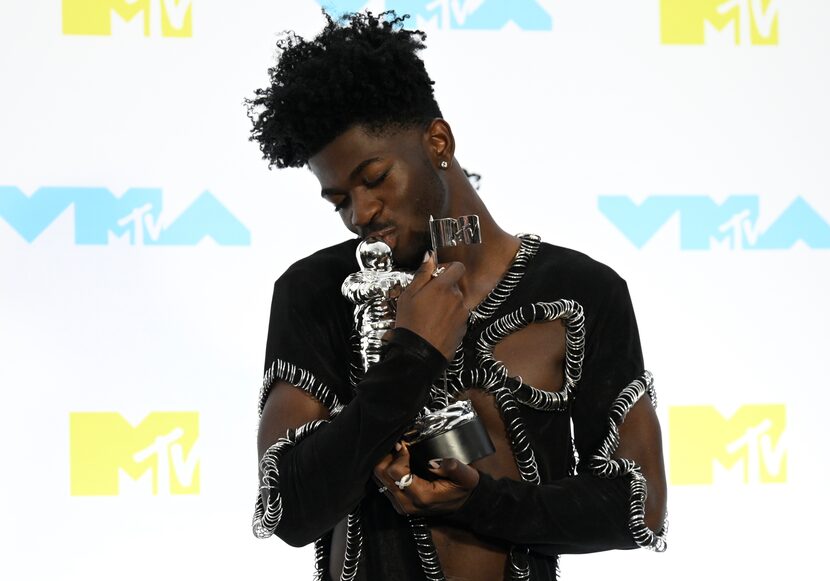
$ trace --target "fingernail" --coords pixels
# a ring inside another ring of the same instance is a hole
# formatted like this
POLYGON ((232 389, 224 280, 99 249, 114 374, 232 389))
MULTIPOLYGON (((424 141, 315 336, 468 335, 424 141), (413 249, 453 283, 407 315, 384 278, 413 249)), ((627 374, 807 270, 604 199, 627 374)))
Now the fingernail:
POLYGON ((431 252, 428 250, 427 250, 424 255, 423 260, 422 262, 424 263, 428 262, 431 256, 431 252))
POLYGON ((396 451, 400 451, 402 448, 402 446, 400 442, 396 442, 395 447, 396 451))
POLYGON ((436 458, 438 459, 430 459, 428 463, 432 469, 437 469, 440 467, 442 460, 441 458, 436 458))

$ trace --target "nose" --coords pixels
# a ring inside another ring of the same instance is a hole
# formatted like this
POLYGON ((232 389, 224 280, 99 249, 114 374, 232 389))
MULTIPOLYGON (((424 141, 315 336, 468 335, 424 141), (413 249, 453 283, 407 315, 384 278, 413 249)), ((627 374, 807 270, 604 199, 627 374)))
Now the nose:
POLYGON ((375 195, 363 188, 357 188, 350 193, 350 209, 351 207, 350 225, 352 229, 364 234, 363 230, 373 223, 380 214, 383 207, 382 203, 375 195))

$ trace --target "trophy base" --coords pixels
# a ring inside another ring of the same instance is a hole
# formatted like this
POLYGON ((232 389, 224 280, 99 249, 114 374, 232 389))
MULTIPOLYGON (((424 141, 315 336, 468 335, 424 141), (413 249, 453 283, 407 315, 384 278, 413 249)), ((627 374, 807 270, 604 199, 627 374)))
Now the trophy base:
POLYGON ((437 477, 429 470, 429 460, 441 458, 455 458, 461 462, 467 464, 492 454, 495 450, 492 442, 480 418, 477 416, 449 430, 423 440, 409 446, 410 460, 410 469, 414 474, 426 479, 433 480, 437 477))

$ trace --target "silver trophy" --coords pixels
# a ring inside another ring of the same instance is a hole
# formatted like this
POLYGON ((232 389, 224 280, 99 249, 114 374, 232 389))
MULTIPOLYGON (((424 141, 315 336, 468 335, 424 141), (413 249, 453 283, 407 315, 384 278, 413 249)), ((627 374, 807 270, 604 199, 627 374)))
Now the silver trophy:
POLYGON ((413 278, 412 274, 394 270, 391 251, 388 245, 382 240, 371 238, 360 242, 355 255, 361 270, 348 276, 341 285, 341 293, 355 305, 354 321, 360 340, 360 351, 364 373, 372 365, 380 360, 383 335, 389 330, 394 328, 396 313, 396 299, 413 278))
MULTIPOLYGON (((396 311, 396 299, 413 278, 412 274, 395 270, 390 247, 380 239, 367 239, 358 245, 356 256, 361 270, 350 275, 343 282, 340 292, 355 305, 354 322, 360 338, 360 351, 364 372, 380 360, 382 337, 387 331, 394 328, 396 311)), ((454 458, 468 464, 494 452, 494 447, 480 419, 469 401, 461 400, 435 411, 425 408, 403 435, 402 439, 409 444, 411 470, 423 478, 435 478, 428 470, 428 460, 436 458, 454 458)), ((481 242, 477 216, 467 216, 457 221, 453 219, 429 220, 434 248, 481 242)))

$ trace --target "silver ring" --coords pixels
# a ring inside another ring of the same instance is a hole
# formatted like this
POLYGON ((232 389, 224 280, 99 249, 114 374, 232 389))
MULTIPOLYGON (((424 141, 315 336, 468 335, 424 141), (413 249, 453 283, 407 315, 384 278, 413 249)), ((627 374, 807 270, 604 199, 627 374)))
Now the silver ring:
POLYGON ((379 488, 378 491, 380 494, 384 494, 387 490, 388 492, 388 487, 384 485, 379 488))
POLYGON ((436 278, 443 273, 446 269, 446 267, 442 266, 440 266, 435 269, 431 275, 432 278, 436 278))
POLYGON ((405 474, 400 480, 394 482, 400 488, 398 489, 403 490, 411 485, 413 480, 413 475, 410 473, 405 474))

